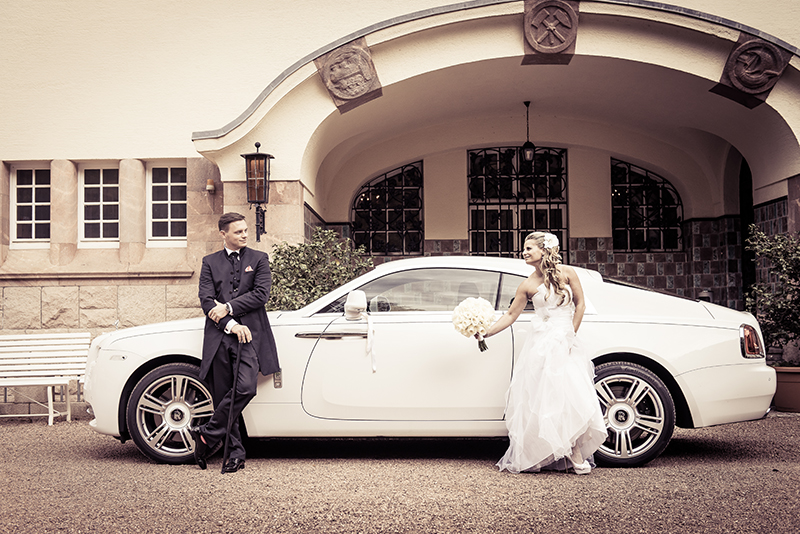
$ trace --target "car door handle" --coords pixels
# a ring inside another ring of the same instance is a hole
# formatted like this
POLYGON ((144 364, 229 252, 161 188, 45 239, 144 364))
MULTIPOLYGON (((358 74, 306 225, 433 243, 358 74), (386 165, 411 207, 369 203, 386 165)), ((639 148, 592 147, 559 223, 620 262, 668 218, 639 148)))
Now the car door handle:
POLYGON ((368 336, 367 332, 301 332, 295 334, 295 337, 305 339, 326 339, 330 340, 359 338, 366 339, 368 336))

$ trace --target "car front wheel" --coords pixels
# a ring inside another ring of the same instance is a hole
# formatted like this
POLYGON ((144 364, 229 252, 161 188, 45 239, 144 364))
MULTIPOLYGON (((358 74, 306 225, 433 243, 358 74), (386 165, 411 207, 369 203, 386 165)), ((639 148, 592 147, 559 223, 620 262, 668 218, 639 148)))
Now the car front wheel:
POLYGON ((624 362, 609 362, 596 367, 595 387, 608 431, 608 438, 595 453, 595 458, 599 464, 616 467, 634 467, 643 465, 660 455, 669 443, 675 427, 675 408, 671 394, 661 379, 651 371, 640 365, 624 362))
POLYGON ((127 409, 127 425, 131 436, 136 445, 144 454, 161 463, 177 464, 193 461, 194 443, 189 433, 189 428, 207 422, 214 411, 212 397, 206 386, 199 378, 199 370, 197 366, 185 363, 171 363, 159 367, 149 372, 138 382, 129 399, 127 409))

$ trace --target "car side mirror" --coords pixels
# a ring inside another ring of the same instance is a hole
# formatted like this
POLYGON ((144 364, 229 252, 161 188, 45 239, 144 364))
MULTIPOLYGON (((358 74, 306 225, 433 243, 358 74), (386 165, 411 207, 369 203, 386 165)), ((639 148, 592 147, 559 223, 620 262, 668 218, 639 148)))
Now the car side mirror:
POLYGON ((363 314, 367 311, 367 305, 366 296, 363 290, 353 290, 348 295, 344 307, 345 319, 349 321, 353 321, 361 319, 363 314))

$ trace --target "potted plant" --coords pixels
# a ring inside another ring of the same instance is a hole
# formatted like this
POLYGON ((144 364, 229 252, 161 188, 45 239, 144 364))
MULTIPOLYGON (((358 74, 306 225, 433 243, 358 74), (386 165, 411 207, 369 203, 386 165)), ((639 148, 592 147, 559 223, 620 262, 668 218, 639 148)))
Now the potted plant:
POLYGON ((786 345, 794 345, 800 335, 800 234, 779 234, 772 236, 767 236, 754 225, 750 225, 750 236, 747 240, 747 249, 755 253, 758 260, 765 262, 770 274, 768 280, 759 280, 748 292, 746 301, 747 307, 758 319, 767 347, 779 349, 781 356, 774 366, 777 373, 777 389, 773 402, 777 410, 800 412, 800 367, 797 362, 786 361, 786 345))

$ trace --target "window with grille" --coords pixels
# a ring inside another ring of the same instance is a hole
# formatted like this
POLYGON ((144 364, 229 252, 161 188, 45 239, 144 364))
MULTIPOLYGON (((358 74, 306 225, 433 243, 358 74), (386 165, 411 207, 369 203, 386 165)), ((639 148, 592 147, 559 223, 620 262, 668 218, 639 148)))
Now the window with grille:
POLYGON ((424 246, 423 207, 423 174, 422 161, 405 165, 372 179, 359 190, 353 202, 352 212, 353 240, 356 245, 363 245, 369 254, 382 255, 422 255, 424 246))
POLYGON ((82 226, 82 239, 86 241, 119 241, 119 170, 115 168, 86 168, 81 171, 82 177, 82 205, 83 209, 82 226))
POLYGON ((22 242, 46 242, 50 240, 51 180, 49 169, 13 169, 12 178, 13 189, 12 194, 13 203, 11 228, 13 233, 12 240, 22 242))
POLYGON ((611 158, 613 248, 618 251, 641 252, 677 251, 682 249, 681 228, 683 217, 682 201, 676 189, 664 178, 643 168, 611 158))
POLYGON ((563 257, 568 257, 567 198, 567 149, 537 147, 533 163, 522 160, 520 147, 500 147, 468 150, 469 223, 470 253, 476 255, 518 257, 524 243, 525 236, 533 231, 549 231, 558 237, 563 257))
POLYGON ((172 240, 177 239, 184 240, 187 236, 187 171, 185 167, 153 166, 150 170, 150 239, 155 240, 172 240))

